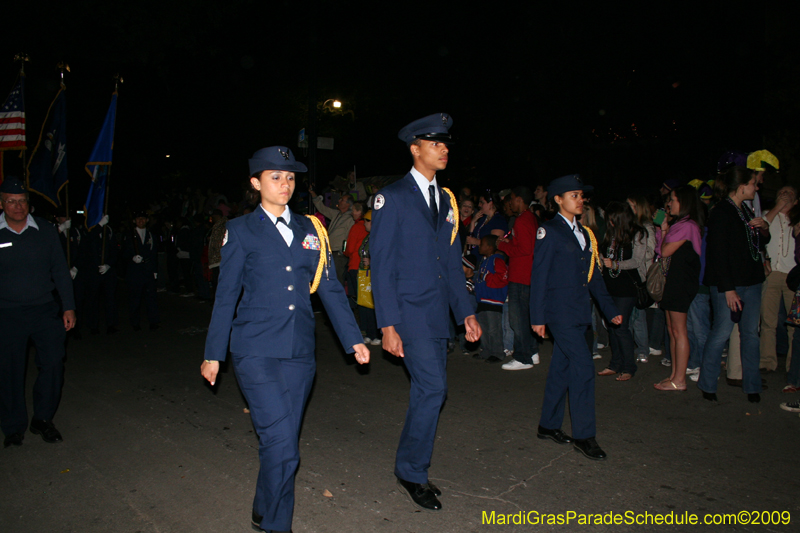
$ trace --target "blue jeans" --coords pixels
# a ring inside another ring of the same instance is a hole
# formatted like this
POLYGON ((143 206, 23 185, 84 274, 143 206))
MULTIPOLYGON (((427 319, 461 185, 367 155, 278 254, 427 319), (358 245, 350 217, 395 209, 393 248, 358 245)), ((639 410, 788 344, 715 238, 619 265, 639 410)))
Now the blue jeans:
POLYGON ((690 355, 687 368, 693 369, 697 368, 701 365, 705 346, 711 326, 711 318, 710 295, 706 294, 698 293, 695 297, 689 309, 687 316, 687 328, 690 347, 690 355))
POLYGON ((487 359, 492 356, 496 357, 500 359, 504 359, 505 355, 503 351, 502 336, 502 312, 499 305, 496 310, 488 310, 480 309, 476 316, 482 330, 482 335, 480 341, 481 346, 483 349, 482 358, 487 359))
MULTIPOLYGON (((760 393, 762 389, 759 370, 760 352, 758 325, 760 316, 761 284, 747 286, 736 286, 735 290, 744 305, 739 325, 743 382, 743 391, 748 394, 760 393)), ((719 292, 716 287, 711 287, 710 298, 714 313, 713 325, 705 346, 698 386, 703 391, 715 394, 720 370, 722 352, 734 326, 731 319, 724 292, 719 292)))
POLYGON ((634 308, 631 319, 631 327, 635 345, 634 351, 635 355, 649 356, 649 345, 646 315, 646 310, 642 309, 634 308))
POLYGON ((504 350, 511 352, 514 350, 514 333, 510 326, 509 317, 509 305, 507 300, 503 305, 503 316, 502 320, 503 340, 503 346, 504 350))
POLYGON ((522 364, 532 364, 532 356, 538 353, 538 343, 532 333, 530 318, 530 286, 511 282, 508 285, 509 319, 511 328, 514 332, 514 358, 522 364))
POLYGON ((636 297, 616 297, 612 296, 612 300, 619 311, 623 320, 621 325, 617 326, 610 323, 608 328, 610 345, 612 353, 611 361, 608 367, 612 370, 623 373, 628 373, 633 376, 636 372, 637 366, 635 361, 633 336, 630 329, 630 318, 637 299, 636 297))

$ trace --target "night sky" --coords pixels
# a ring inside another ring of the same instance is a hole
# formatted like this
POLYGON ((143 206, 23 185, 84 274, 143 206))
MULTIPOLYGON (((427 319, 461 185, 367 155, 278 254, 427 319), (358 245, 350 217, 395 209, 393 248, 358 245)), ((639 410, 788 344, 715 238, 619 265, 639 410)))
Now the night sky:
MULTIPOLYGON (((472 10, 463 2, 352 4, 341 2, 164 1, 114 2, 84 1, 53 4, 28 2, 5 13, 0 76, 2 99, 12 87, 18 67, 11 61, 17 52, 28 53, 26 102, 29 155, 50 101, 58 88, 57 62, 66 60, 73 71, 67 75, 69 161, 72 192, 83 201, 88 180, 83 168, 109 104, 115 73, 121 74, 111 192, 140 202, 158 189, 189 185, 214 186, 236 198, 247 173, 247 158, 258 148, 274 144, 288 144, 303 161, 303 150, 296 147, 298 130, 308 126, 309 88, 315 88, 318 103, 333 97, 342 101, 345 114, 318 113, 319 134, 335 138, 335 151, 319 150, 317 180, 321 185, 355 167, 359 177, 405 173, 411 165, 407 150, 395 135, 404 124, 435 111, 451 113, 456 142, 444 182, 510 186, 548 181, 563 174, 578 172, 607 200, 635 189, 651 189, 670 176, 684 180, 711 177, 723 151, 769 149, 781 159, 781 180, 800 181, 799 65, 791 19, 770 3, 722 3, 715 12, 699 1, 693 11, 645 4, 634 10, 603 5, 544 7, 539 2, 484 3, 472 10)), ((16 155, 6 154, 6 173, 15 173, 16 155)))

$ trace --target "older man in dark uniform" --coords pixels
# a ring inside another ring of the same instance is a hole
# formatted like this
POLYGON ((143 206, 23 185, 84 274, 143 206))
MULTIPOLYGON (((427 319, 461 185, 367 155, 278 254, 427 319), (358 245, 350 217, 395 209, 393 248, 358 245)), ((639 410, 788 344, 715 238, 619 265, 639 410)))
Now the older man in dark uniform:
POLYGON ((437 510, 443 507, 437 497, 442 493, 427 479, 439 415, 447 394, 446 367, 449 314, 451 309, 459 324, 465 323, 467 340, 473 342, 480 338, 481 330, 474 315, 474 308, 466 287, 461 262, 461 242, 457 235, 459 217, 453 193, 437 184, 436 172, 445 169, 448 161, 451 117, 443 113, 429 116, 411 123, 399 132, 399 138, 407 144, 415 165, 404 178, 384 188, 375 196, 370 247, 373 292, 378 326, 382 328, 384 350, 403 358, 411 379, 410 403, 396 456, 395 474, 401 487, 408 492, 413 502, 423 508, 437 510))
POLYGON ((36 348, 36 365, 39 371, 33 390, 34 412, 30 427, 32 433, 41 435, 46 442, 53 443, 62 442, 62 437, 52 421, 59 402, 63 383, 63 367, 65 334, 75 325, 75 309, 71 278, 55 227, 46 220, 29 215, 28 193, 19 179, 8 177, 0 186, 0 202, 4 211, 0 218, 0 335, 4 347, 0 352, 0 425, 5 436, 4 446, 21 445, 28 422, 24 382, 28 339, 32 339, 36 348), (61 302, 61 310, 53 297, 53 289, 57 289, 61 302))

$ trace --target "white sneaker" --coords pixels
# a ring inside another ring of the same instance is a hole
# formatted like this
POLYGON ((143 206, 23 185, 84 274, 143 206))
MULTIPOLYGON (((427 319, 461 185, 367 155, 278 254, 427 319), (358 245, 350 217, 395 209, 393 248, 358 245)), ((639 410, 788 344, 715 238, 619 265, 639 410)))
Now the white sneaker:
POLYGON ((602 349, 605 348, 605 344, 599 343, 597 343, 597 347, 598 349, 602 349))
POLYGON ((698 367, 694 368, 687 368, 686 371, 686 375, 692 376, 693 375, 699 375, 700 371, 700 368, 698 367))
POLYGON ((381 345, 382 341, 378 338, 374 338, 368 343, 375 346, 380 345, 381 345))
POLYGON ((661 350, 657 350, 651 347, 649 350, 650 355, 662 355, 662 351, 661 350))
MULTIPOLYGON (((509 362, 502 365, 502 370, 523 370, 533 368, 534 364, 525 364, 520 362, 515 359, 509 362)), ((537 356, 538 359, 538 353, 537 356)))
POLYGON ((661 364, 666 367, 671 367, 672 363, 671 360, 670 360, 665 357, 661 359, 661 364))
POLYGON ((699 378, 699 371, 698 373, 690 375, 689 374, 689 379, 694 382, 698 382, 699 378))
POLYGON ((636 361, 639 363, 648 363, 649 360, 647 355, 638 355, 636 361))
POLYGON ((593 359, 600 359, 602 358, 601 354, 595 352, 593 355, 593 359))
POLYGON ((532 355, 532 361, 534 365, 536 365, 540 364, 540 360, 539 355, 538 353, 532 355))
POLYGON ((363 336, 363 343, 366 344, 370 344, 371 340, 370 338, 365 336, 364 338, 363 336))

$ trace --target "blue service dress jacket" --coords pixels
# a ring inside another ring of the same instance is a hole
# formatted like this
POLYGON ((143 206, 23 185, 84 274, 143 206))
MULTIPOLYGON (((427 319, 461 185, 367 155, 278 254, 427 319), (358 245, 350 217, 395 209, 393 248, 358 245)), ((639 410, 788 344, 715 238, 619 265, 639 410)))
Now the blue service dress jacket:
POLYGON ((587 281, 591 262, 591 246, 589 236, 585 228, 581 227, 587 246, 582 250, 579 242, 566 220, 559 214, 551 220, 543 223, 538 231, 531 277, 530 308, 531 325, 557 324, 562 325, 591 325, 591 298, 594 297, 604 316, 609 320, 620 315, 607 291, 601 274, 596 264, 591 281, 587 281))
MULTIPOLYGON (((259 206, 253 213, 228 221, 226 236, 221 252, 220 274, 214 307, 205 347, 205 359, 222 361, 226 359, 229 344, 232 353, 284 358, 313 353, 315 349, 315 318, 310 299, 310 285, 316 272, 320 255, 320 239, 311 221, 292 212, 289 226, 293 233, 293 242, 289 247, 274 224, 259 206)), ((323 274, 317 291, 339 338, 347 353, 354 353, 353 346, 364 342, 332 263, 323 274)))
POLYGON ((372 229, 370 235, 370 248, 373 294, 378 327, 394 326, 401 338, 449 338, 449 308, 452 310, 458 324, 462 324, 465 318, 474 314, 473 298, 467 291, 461 260, 461 242, 458 235, 451 245, 452 230, 458 218, 451 207, 450 196, 439 188, 438 220, 435 225, 429 208, 412 175, 408 173, 404 178, 380 190, 373 208, 372 229))

